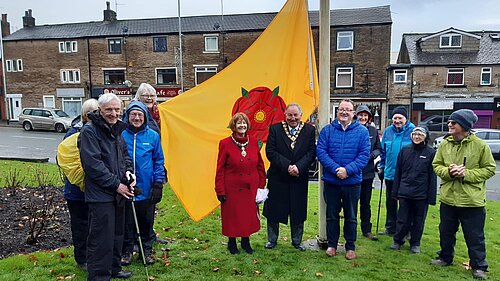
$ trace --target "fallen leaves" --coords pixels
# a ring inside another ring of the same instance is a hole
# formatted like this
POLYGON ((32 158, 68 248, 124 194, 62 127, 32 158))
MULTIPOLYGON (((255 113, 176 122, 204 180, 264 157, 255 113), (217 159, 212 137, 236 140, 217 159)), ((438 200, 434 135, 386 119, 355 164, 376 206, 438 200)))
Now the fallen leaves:
POLYGON ((213 272, 217 272, 221 269, 218 267, 214 267, 216 268, 212 268, 212 269, 213 272))
POLYGON ((66 275, 62 276, 62 275, 56 277, 56 280, 67 280, 75 278, 76 275, 74 274, 69 274, 71 275, 66 275))
POLYGON ((315 276, 319 278, 322 277, 323 277, 323 273, 319 272, 316 272, 315 276))

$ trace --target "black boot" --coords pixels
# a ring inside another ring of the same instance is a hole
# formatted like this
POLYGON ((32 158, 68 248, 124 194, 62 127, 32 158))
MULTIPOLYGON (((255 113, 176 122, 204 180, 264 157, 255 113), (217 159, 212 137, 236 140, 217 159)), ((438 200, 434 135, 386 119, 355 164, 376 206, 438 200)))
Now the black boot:
POLYGON ((250 242, 249 237, 242 237, 241 240, 241 245, 242 249, 244 249, 246 253, 251 254, 255 253, 250 244, 250 242))
POLYGON ((228 249, 229 251, 232 255, 239 254, 239 250, 238 250, 236 242, 236 238, 232 237, 229 237, 228 244, 228 249))

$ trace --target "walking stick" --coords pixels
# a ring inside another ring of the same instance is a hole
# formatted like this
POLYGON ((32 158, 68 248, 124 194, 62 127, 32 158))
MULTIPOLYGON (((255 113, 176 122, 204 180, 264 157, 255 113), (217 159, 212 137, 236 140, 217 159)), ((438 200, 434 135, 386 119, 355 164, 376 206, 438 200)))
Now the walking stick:
MULTIPOLYGON (((150 280, 147 267, 147 262, 146 264, 145 258, 144 251, 140 234, 140 230, 139 228, 138 221, 135 208, 135 204, 134 203, 135 198, 134 196, 131 203, 133 216, 136 230, 136 234, 137 234, 140 252, 145 270, 147 278, 148 281, 150 280)), ((130 183, 132 182, 129 182, 127 185, 129 188, 130 190, 130 183)), ((128 181, 133 181, 133 179, 128 179, 130 180, 128 181)))
POLYGON ((382 193, 383 189, 383 182, 384 178, 380 179, 381 184, 380 185, 380 190, 378 206, 377 220, 376 225, 376 232, 378 235, 379 227, 380 210, 381 208, 382 193))

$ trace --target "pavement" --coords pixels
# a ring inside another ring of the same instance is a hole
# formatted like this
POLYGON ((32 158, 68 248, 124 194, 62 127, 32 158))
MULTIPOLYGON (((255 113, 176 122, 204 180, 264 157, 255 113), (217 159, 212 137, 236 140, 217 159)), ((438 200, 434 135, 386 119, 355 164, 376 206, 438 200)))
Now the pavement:
POLYGON ((14 121, 0 120, 0 127, 20 127, 20 123, 19 125, 18 121, 14 121))

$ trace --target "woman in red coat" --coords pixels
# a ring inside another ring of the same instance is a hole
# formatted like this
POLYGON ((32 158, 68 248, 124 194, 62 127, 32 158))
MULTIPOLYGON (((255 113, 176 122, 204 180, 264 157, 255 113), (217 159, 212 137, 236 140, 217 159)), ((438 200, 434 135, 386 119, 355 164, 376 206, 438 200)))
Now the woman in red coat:
POLYGON ((228 245, 228 249, 231 254, 237 254, 239 253, 236 243, 236 237, 241 237, 241 248, 251 255, 253 251, 250 244, 249 236, 260 230, 260 219, 259 212, 256 202, 256 194, 258 188, 264 188, 266 181, 266 177, 264 165, 260 152, 257 139, 247 134, 250 122, 247 116, 243 113, 236 113, 230 121, 229 126, 233 132, 231 136, 221 140, 219 146, 216 175, 215 180, 215 189, 218 199, 221 203, 222 234, 229 237, 228 245))

